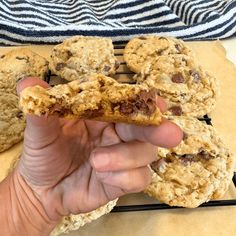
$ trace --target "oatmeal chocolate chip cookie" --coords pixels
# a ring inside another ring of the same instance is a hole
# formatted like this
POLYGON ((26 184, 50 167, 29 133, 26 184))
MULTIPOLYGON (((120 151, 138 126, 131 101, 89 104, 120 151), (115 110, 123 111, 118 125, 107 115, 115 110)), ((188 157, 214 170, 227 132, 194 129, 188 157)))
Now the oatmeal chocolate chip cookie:
POLYGON ((182 128, 184 132, 184 138, 180 144, 176 147, 168 150, 163 148, 158 149, 158 160, 150 165, 153 173, 152 177, 152 181, 145 191, 147 193, 151 196, 156 198, 162 202, 166 203, 172 206, 179 206, 193 208, 212 199, 217 199, 223 196, 227 190, 232 179, 234 166, 235 162, 232 155, 217 135, 213 127, 201 122, 194 118, 180 117, 176 117, 171 119, 182 128))
POLYGON ((55 236, 59 235, 63 233, 67 233, 73 230, 77 230, 78 229, 87 223, 89 223, 94 220, 95 220, 104 215, 109 213, 114 207, 115 206, 118 199, 117 199, 107 203, 107 204, 91 212, 75 215, 71 215, 63 217, 61 221, 52 232, 50 235, 51 236, 55 236))
POLYGON ((15 89, 17 81, 27 76, 34 76, 39 78, 44 79, 48 73, 49 69, 47 60, 30 50, 25 48, 18 49, 14 49, 0 56, 0 91, 7 91, 11 92, 16 93, 15 89))
POLYGON ((111 122, 120 122, 133 123, 147 125, 160 123, 162 119, 161 113, 159 109, 156 105, 157 94, 155 89, 151 89, 146 85, 139 85, 123 84, 119 83, 113 79, 101 74, 92 74, 83 76, 80 80, 76 80, 66 84, 54 86, 54 88, 46 89, 39 86, 29 87, 23 90, 20 99, 20 105, 24 113, 34 114, 39 116, 44 115, 50 115, 57 114, 63 117, 72 117, 88 119, 92 119, 111 122))
POLYGON ((178 54, 191 56, 192 54, 191 50, 185 45, 183 41, 171 37, 167 37, 151 35, 141 36, 133 39, 129 41, 124 50, 124 59, 130 69, 131 70, 137 73, 139 73, 143 67, 144 63, 151 62, 160 56, 178 54))
POLYGON ((16 82, 17 81, 27 76, 35 76, 44 79, 47 74, 48 74, 48 62, 46 59, 39 55, 29 49, 24 48, 20 48, 18 49, 14 49, 0 56, 0 71, 15 78, 16 82))
POLYGON ((145 63, 141 72, 135 76, 135 80, 139 83, 145 82, 151 87, 155 87, 159 91, 159 95, 165 99, 167 103, 167 115, 177 115, 175 116, 185 115, 197 117, 200 117, 213 110, 215 106, 218 93, 218 85, 216 79, 201 68, 193 59, 194 58, 184 55, 169 55, 167 56, 160 56, 151 62, 149 61, 145 63))
POLYGON ((1 92, 0 95, 0 152, 2 152, 15 144, 23 139, 23 134, 25 126, 25 119, 23 114, 19 108, 18 107, 18 98, 15 94, 5 93, 1 92))
POLYGON ((112 40, 108 38, 92 37, 75 36, 66 40, 61 44, 55 46, 52 52, 51 56, 50 69, 57 75, 69 81, 72 81, 79 78, 79 77, 91 72, 96 73, 101 73, 105 75, 111 75, 115 73, 119 66, 119 62, 114 55, 114 50, 112 40))

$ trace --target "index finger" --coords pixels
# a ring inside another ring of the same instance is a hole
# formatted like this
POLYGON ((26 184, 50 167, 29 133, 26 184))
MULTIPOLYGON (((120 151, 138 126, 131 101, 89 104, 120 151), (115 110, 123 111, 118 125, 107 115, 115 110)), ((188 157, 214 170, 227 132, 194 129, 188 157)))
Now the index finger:
POLYGON ((123 141, 127 142, 136 140, 150 143, 157 146, 167 148, 171 148, 177 146, 181 141, 183 137, 183 133, 179 126, 172 122, 167 120, 165 120, 158 126, 139 126, 121 123, 117 123, 115 126, 116 131, 119 136, 123 141))

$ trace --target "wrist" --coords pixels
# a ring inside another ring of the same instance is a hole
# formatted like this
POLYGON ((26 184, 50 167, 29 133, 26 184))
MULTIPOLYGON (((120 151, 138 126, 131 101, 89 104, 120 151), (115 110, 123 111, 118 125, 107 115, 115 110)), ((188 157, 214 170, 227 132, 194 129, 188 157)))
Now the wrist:
POLYGON ((52 221, 47 215, 41 203, 32 190, 25 181, 23 177, 15 169, 0 185, 0 223, 4 225, 1 228, 5 234, 2 235, 35 235, 33 236, 42 235, 49 235, 58 222, 52 221))

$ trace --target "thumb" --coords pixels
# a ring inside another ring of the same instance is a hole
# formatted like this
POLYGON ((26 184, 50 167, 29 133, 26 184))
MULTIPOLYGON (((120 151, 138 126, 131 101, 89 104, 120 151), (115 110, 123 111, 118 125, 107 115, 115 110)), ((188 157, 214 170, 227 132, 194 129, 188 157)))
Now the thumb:
MULTIPOLYGON (((26 114, 26 121, 27 123, 25 133, 25 138, 28 139, 36 144, 40 145, 40 143, 44 142, 48 143, 50 140, 54 140, 57 136, 60 129, 60 125, 59 118, 56 116, 48 116, 50 117, 44 116, 38 117, 38 116, 26 114)), ((17 85, 17 92, 19 96, 22 91, 27 87, 39 85, 40 86, 46 88, 51 87, 46 82, 40 79, 33 77, 29 77, 19 81, 17 85)))

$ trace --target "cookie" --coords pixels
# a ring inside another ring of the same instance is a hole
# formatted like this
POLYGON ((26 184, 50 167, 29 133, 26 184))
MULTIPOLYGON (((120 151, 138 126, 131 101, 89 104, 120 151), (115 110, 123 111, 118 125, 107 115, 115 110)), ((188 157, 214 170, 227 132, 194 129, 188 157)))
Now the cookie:
POLYGON ((3 92, 16 94, 16 82, 15 78, 5 73, 0 71, 0 93, 2 93, 3 92))
POLYGON ((25 48, 21 48, 17 49, 14 49, 0 56, 0 91, 10 91, 16 93, 15 91, 16 83, 21 79, 28 76, 34 76, 39 78, 44 79, 48 73, 49 69, 47 60, 30 50, 25 48))
POLYGON ((45 77, 48 73, 48 62, 46 59, 27 48, 20 48, 18 49, 14 49, 0 56, 0 71, 5 73, 5 74, 15 78, 16 82, 17 81, 27 76, 35 76, 44 79, 45 77))
POLYGON ((135 76, 135 80, 139 83, 147 83, 150 87, 154 87, 159 91, 159 95, 164 98, 167 104, 167 110, 166 115, 184 115, 196 117, 201 117, 214 109, 218 92, 218 84, 216 78, 205 71, 196 63, 192 57, 184 55, 169 55, 167 56, 161 56, 152 61, 149 61, 145 63, 141 72, 135 76))
POLYGON ((144 63, 149 62, 150 63, 158 57, 163 56, 181 54, 190 56, 192 53, 190 49, 185 45, 183 41, 170 37, 166 37, 154 35, 145 35, 130 40, 126 46, 124 50, 124 59, 126 63, 130 70, 136 73, 139 73, 143 67, 144 63))
POLYGON ((18 107, 18 98, 17 96, 13 94, 5 93, 1 92, 0 97, 0 152, 2 152, 6 150, 15 144, 23 139, 23 134, 25 127, 25 119, 23 114, 19 108, 18 107))
POLYGON ((51 57, 50 68, 52 72, 61 77, 69 81, 71 81, 79 78, 79 77, 89 73, 101 73, 105 75, 111 75, 115 73, 119 66, 119 62, 114 55, 114 50, 112 40, 108 38, 92 37, 76 36, 66 40, 61 44, 55 46, 52 52, 51 57))
POLYGON ((190 208, 194 208, 207 201, 220 198, 225 194, 232 179, 235 162, 232 155, 217 134, 214 128, 194 118, 180 117, 176 117, 171 119, 182 128, 184 132, 184 138, 180 144, 176 147, 168 150, 163 148, 158 149, 157 161, 151 164, 151 168, 153 173, 151 184, 146 188, 145 192, 149 195, 163 202, 172 206, 178 206, 190 208))
POLYGON ((52 115, 57 114, 62 117, 68 117, 86 119, 92 119, 110 122, 119 122, 132 123, 146 125, 158 125, 162 120, 161 112, 156 105, 157 94, 155 89, 150 89, 146 84, 122 84, 111 78, 100 74, 91 74, 85 76, 79 80, 76 80, 66 84, 54 86, 53 88, 46 89, 39 86, 29 87, 23 90, 20 99, 20 105, 24 113, 34 114, 39 116, 44 115, 52 115))
POLYGON ((89 223, 92 221, 97 219, 103 215, 104 215, 110 212, 114 207, 115 206, 118 199, 117 199, 107 203, 107 204, 91 212, 75 215, 71 215, 63 217, 61 221, 51 233, 50 236, 55 236, 59 235, 63 233, 67 233, 73 230, 77 230, 78 229, 87 223, 89 223))

